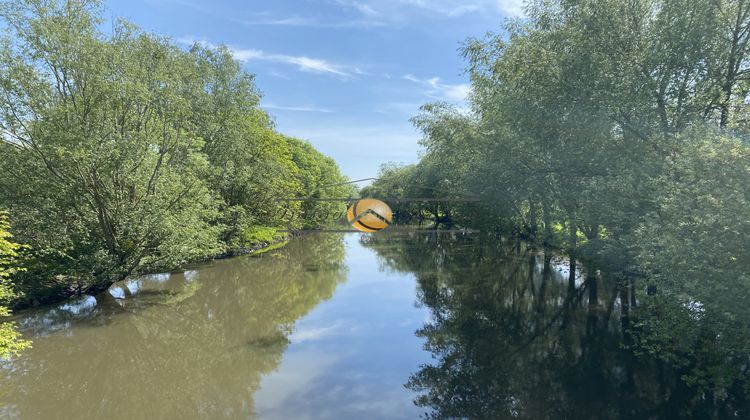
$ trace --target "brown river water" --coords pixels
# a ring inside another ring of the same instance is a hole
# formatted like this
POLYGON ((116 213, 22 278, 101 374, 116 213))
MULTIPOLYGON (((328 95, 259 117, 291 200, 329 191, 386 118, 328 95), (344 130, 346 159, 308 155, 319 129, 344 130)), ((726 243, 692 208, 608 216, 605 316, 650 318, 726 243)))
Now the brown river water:
POLYGON ((457 418, 654 418, 670 411, 663 393, 680 394, 657 377, 652 364, 637 360, 626 348, 629 311, 638 304, 630 289, 594 274, 569 276, 568 260, 524 246, 489 244, 465 234, 424 234, 384 235, 313 234, 293 239, 286 247, 256 256, 237 257, 188 268, 182 272, 149 275, 121 282, 99 296, 82 296, 59 305, 18 313, 16 319, 25 337, 33 340, 33 347, 14 360, 0 361, 0 419, 186 419, 197 418, 331 419, 415 418, 426 416, 457 418))

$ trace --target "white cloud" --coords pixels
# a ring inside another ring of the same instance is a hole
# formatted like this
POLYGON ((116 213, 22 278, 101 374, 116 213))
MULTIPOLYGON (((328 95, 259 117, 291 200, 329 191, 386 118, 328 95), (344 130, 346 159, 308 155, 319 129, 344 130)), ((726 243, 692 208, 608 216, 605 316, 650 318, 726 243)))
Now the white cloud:
POLYGON ((261 105, 263 108, 277 110, 295 111, 304 112, 311 112, 328 113, 332 113, 335 111, 328 109, 309 106, 282 106, 270 104, 261 105))
POLYGON ((283 26, 319 26, 320 22, 315 19, 307 17, 291 16, 293 17, 273 18, 275 17, 245 20, 239 19, 233 19, 239 23, 250 25, 260 25, 283 26))
POLYGON ((354 8, 364 15, 371 16, 381 16, 381 13, 372 6, 365 1, 355 0, 336 0, 336 4, 337 3, 343 6, 354 8))
POLYGON ((236 60, 245 62, 254 59, 259 59, 263 58, 267 56, 262 50, 254 49, 236 49, 229 47, 230 51, 236 60))
POLYGON ((250 19, 239 19, 231 18, 230 20, 244 25, 253 26, 281 26, 300 27, 323 28, 371 28, 383 26, 387 24, 381 20, 373 19, 359 19, 345 20, 329 21, 311 17, 292 16, 288 17, 277 17, 261 16, 261 17, 250 19))
MULTIPOLYGON (((323 59, 313 58, 305 56, 299 56, 280 54, 267 53, 260 49, 244 48, 238 48, 229 46, 228 47, 234 58, 243 62, 254 61, 266 61, 270 62, 294 65, 301 71, 333 74, 341 76, 350 76, 352 73, 360 75, 365 73, 357 67, 347 66, 333 63, 323 59)), ((190 37, 180 37, 175 40, 186 45, 191 45, 195 43, 209 47, 215 48, 217 45, 207 41, 190 37)))
POLYGON ((339 65, 333 64, 325 60, 311 58, 303 56, 271 55, 267 55, 267 59, 271 61, 275 61, 293 64, 296 64, 302 71, 325 72, 341 75, 349 75, 343 69, 343 67, 339 65))
POLYGON ((307 341, 315 341, 339 334, 342 326, 341 321, 326 327, 298 329, 289 336, 290 341, 294 343, 299 343, 307 341))
POLYGON ((466 100, 471 88, 469 84, 452 84, 442 83, 440 77, 434 77, 427 79, 421 79, 409 74, 402 77, 404 79, 427 87, 426 95, 435 99, 456 102, 462 102, 466 100))
MULTIPOLYGON (((304 395, 305 391, 311 389, 314 382, 322 376, 338 362, 344 352, 326 352, 313 348, 304 348, 297 351, 290 351, 286 352, 280 365, 273 373, 262 376, 259 388, 253 397, 256 414, 262 418, 290 418, 289 413, 290 402, 297 396, 304 395)), ((292 417, 300 419, 311 418, 299 416, 303 411, 297 410, 292 417)))
POLYGON ((514 17, 523 17, 525 14, 523 8, 526 0, 498 0, 498 6, 506 15, 514 17))
POLYGON ((476 14, 491 18, 496 18, 501 16, 524 17, 523 6, 527 0, 328 0, 330 4, 335 4, 355 12, 358 16, 332 20, 323 16, 278 16, 271 12, 239 13, 235 10, 222 10, 200 3, 184 0, 168 0, 172 2, 208 15, 245 25, 295 26, 300 27, 333 28, 375 28, 397 23, 403 23, 411 17, 428 15, 447 18, 457 17, 469 14, 476 14))
POLYGON ((432 0, 398 0, 398 2, 437 14, 452 17, 485 10, 485 1, 472 1, 432 0))
POLYGON ((236 59, 245 62, 254 60, 258 60, 295 65, 299 70, 308 72, 327 73, 343 76, 349 76, 351 71, 355 72, 359 69, 348 70, 347 66, 332 63, 326 60, 309 57, 267 53, 261 50, 254 49, 230 48, 230 50, 236 59))
POLYGON ((523 8, 524 0, 335 0, 338 4, 358 11, 365 16, 373 17, 386 18, 392 21, 401 18, 406 13, 408 8, 414 9, 422 13, 426 12, 433 15, 447 17, 456 17, 472 13, 487 15, 523 16, 523 8))

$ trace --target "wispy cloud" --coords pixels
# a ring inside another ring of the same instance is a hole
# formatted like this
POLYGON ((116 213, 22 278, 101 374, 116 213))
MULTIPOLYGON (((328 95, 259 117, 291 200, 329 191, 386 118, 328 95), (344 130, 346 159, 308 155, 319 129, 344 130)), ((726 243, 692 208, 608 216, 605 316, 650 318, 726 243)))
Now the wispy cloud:
POLYGON ((309 106, 283 106, 271 104, 265 104, 261 106, 266 109, 281 110, 289 111, 308 112, 331 113, 335 111, 328 109, 309 106))
MULTIPOLYGON (((228 47, 234 58, 243 62, 254 61, 266 61, 276 63, 288 64, 296 66, 299 70, 307 72, 324 73, 342 76, 349 76, 352 74, 365 74, 362 70, 357 67, 338 64, 322 59, 302 56, 268 53, 260 49, 244 48, 239 48, 228 46, 228 47)), ((196 43, 209 47, 215 48, 217 45, 207 41, 190 37, 181 37, 176 39, 178 42, 189 45, 196 43)))
POLYGON ((286 26, 320 28, 376 28, 393 24, 406 22, 410 17, 430 15, 435 17, 450 18, 458 17, 469 14, 478 14, 493 17, 506 16, 515 17, 524 16, 523 6, 525 0, 369 0, 331 0, 331 2, 360 15, 348 19, 344 18, 333 21, 310 16, 277 16, 267 12, 259 13, 254 17, 249 19, 230 17, 229 19, 237 23, 248 25, 286 26))
POLYGON ((329 21, 320 19, 315 17, 291 16, 285 17, 263 16, 247 19, 231 18, 230 20, 243 25, 252 26, 278 26, 299 27, 322 28, 372 28, 385 26, 387 23, 378 19, 356 19, 329 21))
POLYGON ((523 9, 525 4, 525 0, 498 0, 498 7, 507 15, 513 17, 522 17, 526 15, 523 9))
POLYGON ((338 322, 332 325, 324 327, 300 329, 292 333, 289 338, 292 342, 297 343, 308 341, 316 341, 341 333, 342 323, 338 322))
POLYGON ((359 0, 335 0, 338 4, 343 6, 350 7, 355 9, 364 15, 370 16, 372 17, 377 16, 381 16, 381 13, 372 6, 365 1, 359 0))
MULTIPOLYGON (((346 76, 350 75, 343 65, 335 64, 323 59, 312 58, 304 56, 297 56, 278 54, 268 54, 261 51, 258 55, 250 56, 248 60, 253 59, 266 60, 266 61, 290 64, 295 65, 302 71, 334 74, 342 76, 346 76)), ((232 50, 237 58, 245 62, 241 57, 245 55, 245 50, 232 50)))
POLYGON ((446 17, 456 17, 472 13, 490 15, 523 16, 523 8, 524 0, 335 0, 335 2, 345 7, 359 11, 363 16, 386 18, 393 20, 403 16, 410 8, 423 13, 446 17), (398 11, 402 12, 394 14, 398 11))
POLYGON ((409 74, 402 77, 405 80, 425 86, 428 90, 424 93, 428 96, 435 99, 457 102, 462 102, 466 100, 471 90, 470 84, 454 84, 442 83, 440 77, 434 77, 427 79, 421 79, 409 74))
POLYGON ((328 0, 328 3, 353 11, 356 15, 332 20, 325 15, 309 16, 282 16, 269 11, 250 13, 239 13, 235 10, 226 10, 187 0, 167 0, 186 8, 243 25, 256 26, 260 25, 320 28, 375 28, 404 22, 416 16, 432 15, 434 17, 453 18, 469 14, 477 14, 492 18, 501 16, 524 17, 523 7, 527 0, 328 0))

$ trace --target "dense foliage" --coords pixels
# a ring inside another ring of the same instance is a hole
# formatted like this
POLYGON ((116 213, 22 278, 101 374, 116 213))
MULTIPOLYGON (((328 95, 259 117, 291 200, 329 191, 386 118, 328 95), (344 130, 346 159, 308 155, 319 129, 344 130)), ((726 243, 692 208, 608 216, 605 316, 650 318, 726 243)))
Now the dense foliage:
MULTIPOLYGON (((20 242, 28 245, 26 272, 16 275, 18 288, 29 300, 40 301, 71 293, 105 287, 131 273, 176 267, 184 263, 237 252, 276 237, 275 229, 320 225, 338 204, 281 201, 282 197, 307 196, 309 188, 345 182, 336 165, 305 142, 276 133, 269 117, 259 106, 260 96, 250 73, 244 72, 226 47, 193 46, 187 51, 177 47, 170 39, 144 32, 125 21, 116 21, 110 34, 100 31, 103 11, 98 1, 79 0, 59 1, 26 0, 1 3, 0 14, 5 32, 0 45, 0 160, 0 205, 10 212, 13 233, 20 242)), ((350 191, 339 184, 340 194, 350 191)))
MULTIPOLYGON (((6 305, 17 296, 16 295, 12 286, 10 276, 20 271, 17 259, 19 250, 21 246, 11 241, 12 235, 8 232, 9 224, 5 213, 0 212, 0 317, 7 316, 11 313, 6 305)), ((11 322, 0 323, 0 359, 15 355, 21 350, 29 346, 29 342, 21 339, 20 335, 15 329, 11 322)))
POLYGON ((452 207, 454 222, 544 242, 574 251, 594 266, 618 275, 643 274, 660 296, 641 296, 644 306, 637 336, 642 350, 693 370, 682 379, 720 399, 738 378, 747 378, 750 342, 747 300, 750 290, 750 154, 748 117, 750 84, 750 2, 745 0, 699 1, 671 0, 553 0, 527 3, 527 19, 507 21, 501 34, 467 41, 463 49, 472 83, 468 111, 441 104, 427 104, 413 121, 424 133, 425 156, 416 167, 387 168, 373 187, 387 196, 391 178, 405 171, 431 173, 419 182, 434 187, 449 185, 456 191, 470 191, 482 197, 481 204, 452 207))

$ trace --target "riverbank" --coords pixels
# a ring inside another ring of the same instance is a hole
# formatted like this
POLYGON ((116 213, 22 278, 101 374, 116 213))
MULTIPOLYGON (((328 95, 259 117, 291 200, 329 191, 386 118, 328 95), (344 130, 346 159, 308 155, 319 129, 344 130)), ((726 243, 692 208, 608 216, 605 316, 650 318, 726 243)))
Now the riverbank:
POLYGON ((84 286, 79 283, 62 282, 52 279, 55 283, 44 291, 51 292, 41 296, 31 296, 19 300, 12 305, 12 310, 15 311, 59 303, 72 297, 86 295, 95 295, 105 291, 115 283, 129 278, 165 272, 173 273, 179 271, 183 266, 205 263, 209 261, 252 255, 256 255, 280 248, 288 244, 292 236, 288 234, 279 235, 275 232, 268 240, 244 246, 216 255, 211 258, 190 261, 182 265, 161 270, 148 270, 131 274, 123 279, 112 279, 84 286))

